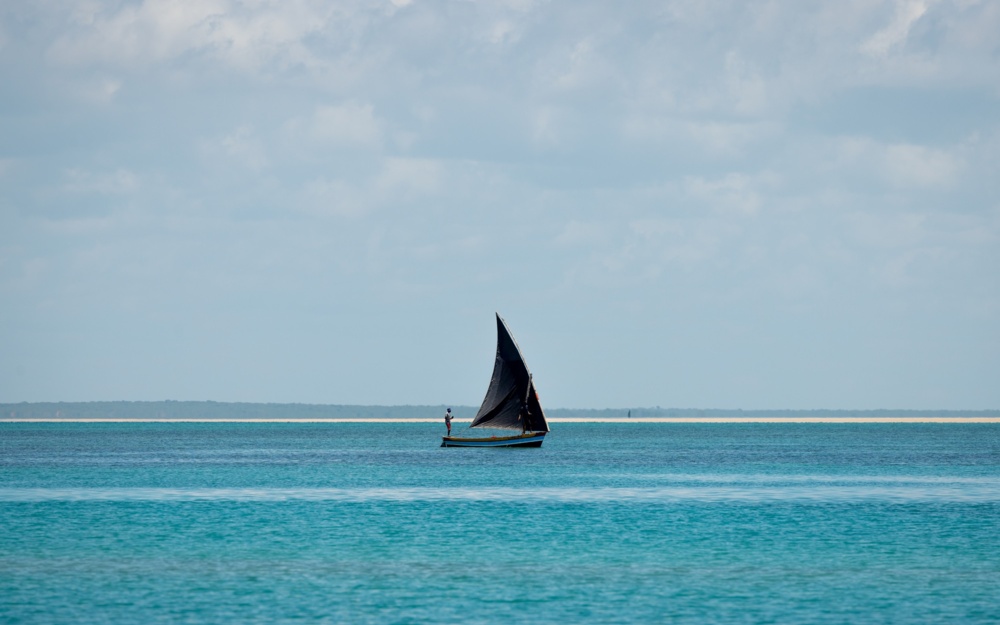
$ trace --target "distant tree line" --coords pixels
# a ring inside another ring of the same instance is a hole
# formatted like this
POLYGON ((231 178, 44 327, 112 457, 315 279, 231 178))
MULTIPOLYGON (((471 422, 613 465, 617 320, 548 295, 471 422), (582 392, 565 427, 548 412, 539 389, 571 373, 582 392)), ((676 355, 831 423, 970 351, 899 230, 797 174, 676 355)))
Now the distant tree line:
MULTIPOLYGON (((180 419, 199 420, 232 419, 248 420, 259 419, 434 419, 443 416, 446 406, 374 406, 352 405, 235 403, 207 401, 167 401, 140 402, 119 401, 99 402, 33 402, 0 404, 0 419, 180 419)), ((659 408, 640 407, 628 409, 546 409, 549 418, 591 418, 595 419, 634 418, 727 418, 838 417, 889 418, 900 417, 1000 417, 1000 410, 957 411, 953 410, 755 410, 659 408)), ((458 419, 472 418, 478 408, 470 406, 451 406, 458 419)))

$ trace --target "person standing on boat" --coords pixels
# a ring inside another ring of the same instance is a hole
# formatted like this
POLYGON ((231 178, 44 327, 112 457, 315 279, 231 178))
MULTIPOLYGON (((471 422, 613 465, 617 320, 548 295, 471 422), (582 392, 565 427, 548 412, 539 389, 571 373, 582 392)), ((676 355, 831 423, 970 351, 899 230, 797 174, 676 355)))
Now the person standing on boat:
POLYGON ((447 429, 447 435, 450 436, 451 434, 451 425, 452 419, 451 408, 449 407, 446 411, 444 418, 447 429))

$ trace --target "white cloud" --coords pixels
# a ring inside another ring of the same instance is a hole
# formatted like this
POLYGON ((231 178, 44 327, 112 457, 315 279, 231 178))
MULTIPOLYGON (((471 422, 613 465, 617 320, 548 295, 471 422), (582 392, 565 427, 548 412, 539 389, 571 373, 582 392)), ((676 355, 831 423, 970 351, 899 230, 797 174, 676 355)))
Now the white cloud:
POLYGON ((541 147, 553 147, 559 145, 559 126, 560 112, 553 107, 542 107, 532 112, 531 127, 531 136, 534 143, 541 147))
POLYGON ((301 201, 297 208, 302 212, 316 216, 325 217, 337 216, 341 217, 362 215, 368 208, 360 190, 343 180, 319 178, 308 182, 304 189, 301 201))
POLYGON ((139 62, 159 61, 176 56, 188 50, 206 48, 223 42, 213 22, 226 12, 229 3, 219 0, 207 0, 203 2, 174 2, 167 0, 146 0, 138 4, 127 4, 110 11, 96 3, 77 7, 75 14, 77 28, 56 40, 49 50, 50 57, 59 62, 70 64, 83 64, 98 61, 127 64, 139 62))
POLYGON ((439 189, 442 181, 443 168, 439 162, 429 159, 397 158, 388 158, 383 169, 375 179, 375 188, 383 195, 407 196, 432 194, 439 189))
POLYGON ((746 157, 761 143, 778 137, 783 129, 776 124, 764 121, 692 120, 683 115, 662 115, 637 112, 623 117, 620 124, 621 137, 631 145, 658 148, 664 151, 674 151, 685 154, 693 153, 714 158, 746 157))
POLYGON ((88 85, 83 91, 84 98, 93 102, 101 104, 106 104, 111 102, 119 92, 122 86, 122 81, 112 78, 104 78, 96 81, 88 85))
POLYGON ((748 216, 758 215, 763 203, 762 198, 773 190, 777 183, 777 178, 774 174, 766 173, 754 175, 736 172, 728 174, 720 178, 709 179, 701 177, 687 177, 684 181, 684 191, 688 197, 721 213, 748 216))
POLYGON ((665 280, 673 282, 678 274, 704 273, 719 260, 727 244, 739 233, 739 228, 718 218, 685 219, 651 215, 627 220, 611 220, 583 223, 569 222, 555 242, 567 250, 578 250, 580 255, 571 259, 564 278, 570 290, 580 286, 618 289, 648 288, 665 280))
POLYGON ((556 74, 553 78, 553 85, 561 89, 571 90, 580 88, 592 83, 599 78, 605 69, 605 65, 601 56, 596 49, 595 43, 588 38, 578 42, 566 53, 565 57, 553 59, 556 63, 556 74))
POLYGON ((573 219, 566 223, 561 232, 555 237, 554 242, 556 245, 564 247, 591 246, 598 244, 604 241, 607 234, 607 229, 606 225, 599 222, 585 222, 573 219))
MULTIPOLYGON (((502 300, 529 306, 532 288, 548 298, 538 313, 568 320, 565 332, 587 331, 580 319, 610 318, 608 300, 635 302, 634 312, 687 305, 695 334, 712 335, 702 313, 720 323, 767 317, 793 301, 805 315, 818 309, 885 311, 884 283, 906 315, 924 312, 948 332, 961 333, 964 310, 997 310, 999 140, 996 111, 1000 2, 846 0, 834 3, 681 1, 618 3, 549 1, 235 0, 41 0, 0 6, 4 43, 0 78, 10 85, 0 166, 0 280, 40 255, 50 267, 30 297, 5 298, 21 308, 14 322, 35 323, 31 307, 43 300, 68 302, 54 326, 78 319, 79 300, 59 297, 75 284, 96 300, 125 300, 152 283, 159 305, 137 313, 170 314, 204 325, 174 303, 189 301, 189 283, 201 283, 209 309, 246 311, 246 300, 269 306, 285 336, 270 336, 273 345, 310 342, 295 310, 337 317, 349 293, 360 336, 378 336, 377 325, 396 323, 378 295, 403 285, 416 319, 429 291, 461 293, 462 307, 478 313, 502 300), (141 255, 149 259, 142 281, 78 280, 67 268, 91 251, 96 270, 114 269, 141 255), (944 298, 955 305, 943 316, 929 308, 944 298), (461 252, 443 263, 441 240, 461 252), (221 285, 240 285, 242 300, 234 300, 221 285)), ((389 361, 393 355, 363 348, 340 332, 337 348, 389 361)), ((131 322, 136 336, 155 336, 131 316, 110 317, 107 325, 131 322)), ((657 317, 638 315, 634 327, 657 327, 657 317)), ((995 356, 975 363, 981 370, 995 370, 995 356)), ((348 375, 344 383, 364 387, 368 380, 348 375)), ((51 390, 73 380, 40 381, 51 390)))
POLYGON ((766 82, 752 66, 735 51, 730 51, 726 56, 725 64, 727 81, 730 95, 733 102, 733 108, 737 113, 745 115, 759 115, 767 110, 768 103, 766 82))
POLYGON ((488 32, 487 39, 494 44, 500 44, 508 42, 515 36, 516 30, 516 25, 511 21, 504 19, 500 19, 493 23, 488 32))
POLYGON ((909 144, 893 144, 885 149, 884 166, 889 180, 901 187, 948 187, 954 184, 961 169, 961 162, 959 158, 947 151, 909 144))
POLYGON ((322 106, 317 108, 310 123, 309 129, 313 138, 337 144, 371 147, 376 147, 381 144, 383 132, 382 125, 375 115, 372 104, 361 104, 354 101, 335 106, 322 106))
POLYGON ((896 0, 896 12, 891 22, 863 43, 860 50, 874 57, 885 57, 894 48, 903 47, 912 27, 927 11, 931 3, 929 0, 896 0))
POLYGON ((227 135, 220 138, 202 143, 202 153, 207 160, 214 162, 221 157, 225 161, 235 163, 252 171, 259 172, 269 164, 265 148, 262 141, 250 126, 240 126, 227 135))
POLYGON ((684 124, 684 130, 690 141, 701 150, 712 156, 748 156, 747 152, 754 144, 767 137, 776 134, 773 125, 765 123, 744 123, 724 122, 689 122, 684 124))
POLYGON ((323 217, 359 216, 384 207, 393 207, 438 193, 441 186, 444 167, 436 161, 425 159, 387 158, 382 161, 376 172, 360 180, 347 180, 341 177, 318 177, 307 184, 301 196, 300 212, 323 217))
POLYGON ((79 169, 71 169, 66 172, 67 181, 64 187, 66 191, 73 193, 112 195, 119 195, 132 193, 138 190, 140 186, 138 175, 124 168, 109 172, 96 172, 79 169))
POLYGON ((854 240, 867 247, 898 249, 912 248, 922 244, 928 236, 927 225, 927 217, 923 214, 911 212, 890 212, 886 213, 868 212, 853 212, 845 217, 853 234, 854 240))
POLYGON ((963 167, 958 148, 947 150, 905 143, 884 143, 865 138, 850 137, 839 140, 837 168, 845 172, 851 172, 863 176, 874 176, 883 184, 900 189, 929 188, 948 188, 956 183, 963 167))
POLYGON ((331 17, 339 12, 320 3, 307 0, 244 2, 236 0, 144 0, 139 3, 110 8, 94 3, 77 6, 73 14, 75 28, 56 39, 49 48, 49 57, 59 63, 73 65, 104 63, 126 67, 133 67, 172 60, 191 53, 207 55, 221 60, 230 66, 251 71, 273 64, 283 65, 308 64, 316 61, 303 44, 305 38, 326 28, 331 17))
POLYGON ((652 284, 658 282, 664 274, 676 271, 685 272, 702 272, 717 259, 722 250, 723 242, 733 236, 734 230, 732 226, 713 219, 685 220, 660 217, 648 217, 630 221, 619 246, 603 256, 602 263, 604 270, 609 273, 604 279, 611 282, 622 281, 627 284, 652 284))

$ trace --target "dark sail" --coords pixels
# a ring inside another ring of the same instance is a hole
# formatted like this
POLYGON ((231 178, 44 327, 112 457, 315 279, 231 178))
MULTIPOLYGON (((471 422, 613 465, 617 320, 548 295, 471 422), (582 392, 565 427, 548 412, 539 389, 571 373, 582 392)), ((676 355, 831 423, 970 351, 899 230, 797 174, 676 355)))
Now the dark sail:
POLYGON ((483 427, 518 430, 528 432, 549 432, 548 426, 529 372, 520 351, 501 317, 497 313, 497 325, 498 339, 494 371, 484 400, 470 427, 483 427))

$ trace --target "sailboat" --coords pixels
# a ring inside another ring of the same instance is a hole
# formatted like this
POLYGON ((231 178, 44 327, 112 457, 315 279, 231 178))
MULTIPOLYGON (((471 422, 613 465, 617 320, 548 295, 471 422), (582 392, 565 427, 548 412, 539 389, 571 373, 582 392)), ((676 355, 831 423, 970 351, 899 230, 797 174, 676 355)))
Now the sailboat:
POLYGON ((535 389, 532 378, 521 353, 504 320, 497 313, 497 347, 494 369, 485 398, 469 428, 489 428, 519 431, 517 435, 471 438, 444 436, 441 447, 540 447, 549 428, 535 389))

